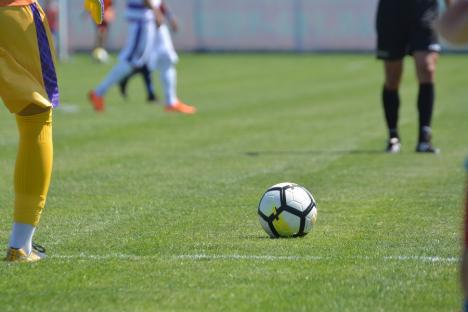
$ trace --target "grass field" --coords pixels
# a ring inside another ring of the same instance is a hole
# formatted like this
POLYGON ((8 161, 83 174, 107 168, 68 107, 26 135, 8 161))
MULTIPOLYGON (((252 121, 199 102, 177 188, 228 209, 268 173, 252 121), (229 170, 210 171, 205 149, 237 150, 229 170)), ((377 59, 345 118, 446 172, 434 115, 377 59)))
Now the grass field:
MULTIPOLYGON (((63 107, 55 112, 55 165, 49 200, 35 241, 46 246, 49 256, 48 260, 32 265, 0 265, 0 311, 457 311, 461 302, 458 281, 458 265, 462 212, 461 205, 464 177, 462 162, 467 151, 468 107, 466 103, 468 59, 464 56, 442 56, 439 66, 437 105, 434 124, 434 143, 443 150, 440 155, 418 155, 413 152, 416 142, 416 86, 411 61, 407 61, 402 94, 401 130, 404 150, 399 156, 382 154, 386 137, 379 98, 382 80, 381 64, 370 55, 182 55, 179 71, 181 99, 198 106, 200 112, 194 116, 167 115, 160 106, 146 104, 140 77, 131 82, 129 101, 122 100, 114 88, 107 97, 108 109, 104 114, 94 114, 86 100, 86 92, 99 82, 110 67, 93 64, 87 56, 79 56, 59 67, 63 107), (304 185, 313 192, 318 203, 318 221, 311 234, 301 239, 269 239, 258 224, 256 208, 261 195, 268 186, 283 181, 291 181, 304 185)), ((0 113, 0 241, 6 246, 11 225, 13 193, 11 185, 17 138, 14 120, 2 105, 0 113)))

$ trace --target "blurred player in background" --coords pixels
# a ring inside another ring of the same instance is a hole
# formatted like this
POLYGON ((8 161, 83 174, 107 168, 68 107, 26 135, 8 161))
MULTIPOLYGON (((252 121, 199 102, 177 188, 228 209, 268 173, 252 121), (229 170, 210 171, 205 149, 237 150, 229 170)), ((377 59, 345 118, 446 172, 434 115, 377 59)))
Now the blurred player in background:
POLYGON ((196 108, 180 101, 177 95, 177 72, 175 67, 178 61, 178 56, 175 50, 168 25, 168 22, 173 32, 177 32, 179 28, 177 20, 175 16, 170 10, 164 1, 156 0, 155 2, 159 7, 164 16, 165 22, 157 30, 156 42, 152 54, 150 62, 142 67, 135 70, 120 82, 120 90, 123 96, 126 97, 126 89, 128 81, 132 76, 138 73, 142 74, 144 80, 147 93, 147 98, 150 103, 157 100, 151 76, 151 72, 155 70, 159 70, 160 78, 164 92, 165 100, 166 104, 165 109, 166 112, 177 112, 185 114, 195 114, 196 108))
MULTIPOLYGON (((403 69, 403 59, 407 53, 412 55, 415 63, 419 89, 417 104, 419 116, 419 134, 416 152, 425 153, 439 153, 438 149, 433 146, 431 140, 431 122, 435 97, 434 87, 436 64, 440 47, 436 33, 432 27, 438 16, 438 0, 380 0, 378 5, 376 22, 378 38, 377 47, 377 57, 384 61, 385 81, 382 93, 382 98, 385 116, 389 134, 389 138, 386 151, 390 153, 399 153, 401 148, 398 130, 398 118, 400 102, 399 90, 403 69)), ((447 7, 452 0, 445 0, 447 7)))
MULTIPOLYGON (((53 155, 52 132, 52 107, 56 107, 59 102, 59 92, 55 64, 55 52, 53 48, 53 39, 44 13, 36 0, 0 0, 0 27, 2 31, 0 37, 0 96, 10 112, 16 115, 16 119, 19 135, 19 145, 14 174, 14 189, 15 193, 14 214, 14 221, 5 260, 9 262, 34 262, 44 258, 44 250, 32 244, 32 239, 44 208, 51 178, 53 155)), ((99 1, 95 0, 92 5, 95 9, 99 1)))
POLYGON ((58 39, 59 41, 58 32, 58 25, 59 11, 58 2, 55 0, 48 0, 44 2, 44 9, 49 26, 51 32, 54 39, 54 46, 57 51, 58 49, 58 39))
POLYGON ((126 17, 128 24, 128 35, 126 44, 120 53, 118 62, 102 82, 93 90, 89 92, 88 97, 96 112, 101 112, 105 110, 105 106, 104 97, 109 88, 120 81, 134 70, 143 66, 149 63, 154 45, 156 30, 162 24, 163 16, 158 4, 155 5, 155 0, 127 0, 126 17))
MULTIPOLYGON (((441 17, 436 26, 442 36, 451 43, 458 44, 468 44, 468 0, 460 0, 453 4, 441 17)), ((468 156, 465 160, 465 170, 466 174, 465 187, 464 218, 464 241, 461 268, 461 279, 464 299, 463 310, 464 312, 468 312, 468 156)))
POLYGON ((104 10, 103 23, 96 25, 96 44, 95 48, 92 53, 93 58, 99 62, 106 63, 109 59, 109 55, 106 49, 106 47, 109 30, 110 25, 113 21, 115 17, 115 13, 112 0, 103 0, 105 9, 104 10))

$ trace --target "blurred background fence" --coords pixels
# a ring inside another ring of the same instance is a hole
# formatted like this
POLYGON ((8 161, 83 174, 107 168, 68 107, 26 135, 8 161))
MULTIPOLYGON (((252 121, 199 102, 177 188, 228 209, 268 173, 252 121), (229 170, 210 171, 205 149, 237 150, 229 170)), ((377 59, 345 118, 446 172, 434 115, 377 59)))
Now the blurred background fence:
MULTIPOLYGON (((167 0, 168 5, 179 18, 180 32, 174 35, 175 46, 180 50, 199 51, 369 51, 375 48, 375 13, 378 0, 167 0)), ((60 0, 62 5, 62 17, 67 20, 60 25, 65 25, 66 34, 63 38, 67 41, 66 47, 71 51, 92 49, 94 42, 94 28, 90 19, 82 14, 82 1, 72 0, 60 0)), ((114 0, 117 16, 111 27, 108 47, 113 50, 118 50, 125 40, 126 26, 124 17, 125 0, 114 0)))

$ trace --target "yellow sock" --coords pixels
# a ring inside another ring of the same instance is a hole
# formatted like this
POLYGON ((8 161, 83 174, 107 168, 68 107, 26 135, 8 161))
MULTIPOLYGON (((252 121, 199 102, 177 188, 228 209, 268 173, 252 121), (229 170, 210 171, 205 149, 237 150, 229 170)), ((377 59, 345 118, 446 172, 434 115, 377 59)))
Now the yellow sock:
POLYGON ((18 223, 29 224, 36 226, 39 222, 42 210, 44 208, 51 177, 53 156, 52 131, 52 110, 43 113, 29 116, 16 115, 17 124, 19 132, 19 145, 14 177, 15 193, 15 200, 14 221, 18 223))

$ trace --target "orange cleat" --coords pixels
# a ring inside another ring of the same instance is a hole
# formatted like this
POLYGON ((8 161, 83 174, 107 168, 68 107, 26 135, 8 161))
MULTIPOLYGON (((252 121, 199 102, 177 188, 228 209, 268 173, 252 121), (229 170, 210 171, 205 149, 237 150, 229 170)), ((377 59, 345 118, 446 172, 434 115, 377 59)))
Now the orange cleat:
POLYGON ((96 112, 102 112, 105 110, 105 106, 104 99, 102 96, 98 96, 95 92, 96 91, 90 91, 88 94, 88 98, 91 103, 93 107, 96 112))
POLYGON ((172 105, 166 105, 165 109, 163 110, 166 112, 176 112, 184 114, 195 114, 196 112, 196 108, 193 106, 188 105, 183 103, 179 101, 179 102, 176 103, 172 105))

